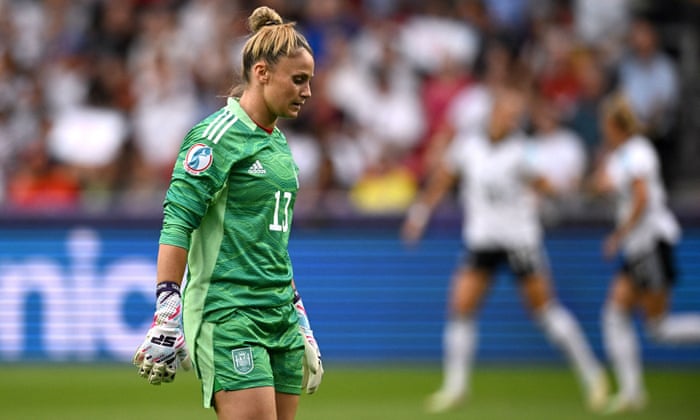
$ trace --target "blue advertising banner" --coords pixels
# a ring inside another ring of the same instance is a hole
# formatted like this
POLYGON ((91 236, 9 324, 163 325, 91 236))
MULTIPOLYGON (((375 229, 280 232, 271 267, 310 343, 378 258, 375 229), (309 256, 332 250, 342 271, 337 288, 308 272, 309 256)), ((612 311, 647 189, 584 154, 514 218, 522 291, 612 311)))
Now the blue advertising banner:
MULTIPOLYGON (((148 327, 153 313, 155 266, 159 228, 157 224, 64 226, 40 223, 32 227, 0 227, 0 361, 58 361, 129 360, 148 327)), ((398 239, 397 226, 324 227, 320 228, 296 227, 289 245, 297 282, 326 361, 435 361, 439 359, 448 283, 461 248, 458 226, 435 229, 416 247, 408 250, 398 239)), ((600 242, 604 232, 595 228, 551 232, 546 243, 558 298, 576 315, 597 353, 602 356, 599 324, 601 307, 616 264, 600 257, 600 242)), ((561 357, 542 335, 532 317, 524 309, 512 278, 503 272, 496 279, 479 318, 480 334, 479 359, 499 362, 556 360, 561 357)), ((700 311, 700 231, 687 231, 677 255, 682 276, 674 293, 672 311, 700 311)), ((669 363, 700 363, 700 347, 672 348, 656 345, 643 338, 644 356, 647 361, 669 363)))

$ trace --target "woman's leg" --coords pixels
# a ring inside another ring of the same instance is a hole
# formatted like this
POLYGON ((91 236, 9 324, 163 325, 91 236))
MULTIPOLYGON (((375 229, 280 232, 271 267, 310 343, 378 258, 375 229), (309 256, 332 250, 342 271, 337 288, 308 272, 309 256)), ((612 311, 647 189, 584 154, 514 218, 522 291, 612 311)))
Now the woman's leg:
POLYGON ((473 361, 477 343, 477 329, 474 317, 489 287, 490 274, 483 270, 465 268, 459 270, 454 277, 450 292, 449 305, 449 317, 444 330, 443 339, 443 384, 440 390, 431 396, 428 402, 428 410, 435 412, 444 411, 457 405, 469 391, 469 383, 473 361))
POLYGON ((544 274, 534 273, 523 277, 521 284, 521 289, 526 305, 535 315, 550 341, 556 345, 563 351, 574 368, 581 383, 586 390, 589 408, 600 411, 606 405, 608 388, 603 368, 596 358, 577 321, 568 310, 554 299, 550 281, 544 274))
POLYGON ((296 413, 299 401, 299 395, 277 392, 275 395, 276 408, 278 420, 294 420, 296 413))
POLYGON ((669 298, 669 289, 665 288, 657 290, 648 290, 641 293, 640 298, 640 304, 645 316, 647 331, 650 337, 655 341, 664 344, 695 344, 700 343, 700 313, 668 314, 669 298))
POLYGON ((618 394, 611 406, 611 411, 622 411, 641 408, 644 404, 645 394, 642 375, 642 367, 638 339, 631 318, 631 314, 638 300, 638 292, 630 277, 625 274, 619 274, 612 283, 607 300, 603 310, 602 326, 604 345, 608 358, 612 364, 619 389, 618 394))
MULTIPOLYGON (((216 413, 219 420, 277 420, 278 402, 273 387, 258 387, 248 389, 233 391, 220 391, 215 393, 214 398, 216 413)), ((294 417, 285 417, 289 419, 294 417)))

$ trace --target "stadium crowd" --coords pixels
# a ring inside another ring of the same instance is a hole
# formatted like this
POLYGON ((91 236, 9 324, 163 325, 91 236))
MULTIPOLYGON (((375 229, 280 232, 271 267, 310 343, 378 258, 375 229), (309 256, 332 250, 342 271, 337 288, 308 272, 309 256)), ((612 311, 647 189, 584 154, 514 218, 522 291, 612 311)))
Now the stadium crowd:
POLYGON ((404 211, 454 133, 481 128, 490 110, 490 92, 503 86, 519 86, 529 91, 532 111, 524 125, 537 141, 553 142, 552 172, 592 166, 601 142, 596 120, 601 99, 612 90, 624 91, 661 155, 667 181, 672 183, 681 86, 676 55, 664 45, 651 2, 627 0, 438 0, 270 0, 266 1, 224 0, 50 0, 40 1, 0 0, 0 206, 5 212, 158 214, 180 142, 192 124, 221 106, 238 75, 240 51, 246 33, 245 18, 254 7, 264 3, 296 21, 315 51, 316 61, 313 96, 298 120, 285 122, 284 129, 301 173, 302 191, 296 211, 314 217, 352 213, 384 214, 404 211))

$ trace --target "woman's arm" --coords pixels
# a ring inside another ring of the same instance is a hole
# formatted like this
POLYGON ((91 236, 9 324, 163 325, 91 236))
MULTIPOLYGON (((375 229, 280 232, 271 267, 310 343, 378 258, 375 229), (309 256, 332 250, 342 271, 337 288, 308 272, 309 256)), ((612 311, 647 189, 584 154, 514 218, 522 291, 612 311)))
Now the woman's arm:
POLYGON ((188 251, 185 249, 177 246, 165 244, 160 244, 157 259, 157 283, 169 281, 181 284, 185 271, 187 260, 188 251))
POLYGON ((607 257, 612 257, 618 252, 620 243, 639 222, 646 208, 648 201, 648 189, 647 182, 642 178, 635 178, 632 182, 631 186, 632 192, 632 210, 626 219, 621 222, 613 232, 606 240, 604 247, 604 252, 607 257))
POLYGON ((603 195, 612 193, 615 189, 611 178, 608 172, 607 163, 608 157, 605 155, 598 158, 595 166, 590 176, 584 184, 584 191, 589 194, 596 195, 603 195))
POLYGON ((182 327, 181 295, 180 288, 185 269, 187 257, 187 250, 178 246, 160 244, 157 264, 156 309, 152 324, 143 342, 134 355, 133 363, 139 367, 139 374, 155 385, 172 382, 179 367, 189 371, 192 365, 186 345, 182 327))
POLYGON ((543 176, 537 176, 532 179, 531 184, 535 192, 543 196, 550 197, 555 196, 560 193, 554 185, 548 179, 543 176))
POLYGON ((457 178, 449 171, 440 165, 430 178, 426 187, 409 209, 405 220, 401 230, 401 235, 405 242, 410 243, 414 243, 420 239, 434 209, 454 184, 457 178))

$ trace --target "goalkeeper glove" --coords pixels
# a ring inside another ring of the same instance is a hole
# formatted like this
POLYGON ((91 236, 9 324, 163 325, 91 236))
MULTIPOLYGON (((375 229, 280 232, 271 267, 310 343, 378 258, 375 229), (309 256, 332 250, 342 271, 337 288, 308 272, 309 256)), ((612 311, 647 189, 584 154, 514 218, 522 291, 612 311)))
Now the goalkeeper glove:
POLYGON ((186 346, 181 324, 181 298, 179 284, 172 282, 162 282, 157 285, 156 292, 156 309, 153 321, 144 341, 137 350, 132 362, 139 367, 140 376, 148 379, 149 383, 156 385, 173 381, 178 367, 189 370, 192 366, 186 346))
POLYGON ((308 394, 313 394, 318 388, 321 382, 324 371, 322 366, 321 355, 318 345, 313 335, 307 315, 301 298, 295 289, 294 304, 299 320, 299 329, 301 334, 304 338, 305 352, 303 363, 303 377, 302 386, 308 394))

